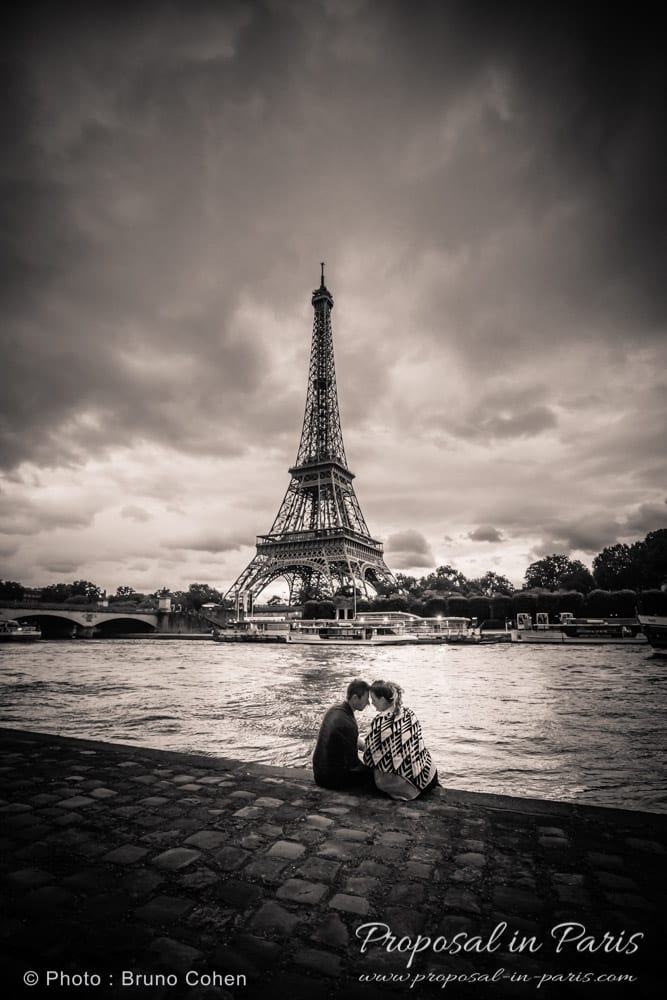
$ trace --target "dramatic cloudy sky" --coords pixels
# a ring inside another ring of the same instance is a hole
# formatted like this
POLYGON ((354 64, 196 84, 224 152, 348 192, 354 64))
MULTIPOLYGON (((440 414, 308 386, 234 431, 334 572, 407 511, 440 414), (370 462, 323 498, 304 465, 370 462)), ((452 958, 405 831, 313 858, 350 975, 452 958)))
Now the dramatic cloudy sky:
POLYGON ((589 563, 600 548, 667 525, 665 466, 665 368, 664 53, 653 8, 645 5, 412 2, 405 0, 276 0, 238 2, 25 4, 3 28, 0 185, 1 196, 2 396, 0 403, 0 576, 35 585, 85 577, 107 589, 181 587, 195 580, 226 589, 253 554, 255 534, 268 531, 288 483, 302 427, 312 319, 310 296, 324 259, 331 292, 338 385, 347 456, 365 517, 393 569, 420 575, 445 562, 474 577, 492 568, 519 583, 529 562, 562 551, 589 563))

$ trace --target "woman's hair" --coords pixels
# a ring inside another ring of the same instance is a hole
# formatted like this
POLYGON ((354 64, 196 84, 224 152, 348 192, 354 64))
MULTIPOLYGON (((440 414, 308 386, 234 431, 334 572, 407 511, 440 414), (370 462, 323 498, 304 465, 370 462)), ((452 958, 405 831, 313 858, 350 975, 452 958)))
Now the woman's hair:
POLYGON ((379 680, 375 680, 370 687, 370 691, 377 697, 386 699, 392 706, 394 716, 398 715, 402 708, 402 697, 403 691, 401 687, 394 682, 379 680))

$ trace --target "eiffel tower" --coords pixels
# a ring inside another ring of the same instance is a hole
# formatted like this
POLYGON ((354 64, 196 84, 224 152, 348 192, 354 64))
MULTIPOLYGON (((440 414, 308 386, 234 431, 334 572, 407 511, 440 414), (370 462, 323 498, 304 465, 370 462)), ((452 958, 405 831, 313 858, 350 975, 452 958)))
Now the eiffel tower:
POLYGON ((338 592, 356 594, 359 586, 368 597, 368 583, 374 588, 385 585, 398 589, 396 580, 384 562, 382 544, 371 537, 352 484, 354 476, 347 466, 340 421, 335 372, 331 319, 333 298, 324 282, 324 266, 322 262, 321 284, 312 294, 314 318, 307 394, 303 427, 295 465, 289 469, 291 481, 269 533, 257 537, 256 554, 225 595, 238 603, 252 600, 275 579, 282 577, 288 582, 290 604, 306 595, 332 596, 338 592))

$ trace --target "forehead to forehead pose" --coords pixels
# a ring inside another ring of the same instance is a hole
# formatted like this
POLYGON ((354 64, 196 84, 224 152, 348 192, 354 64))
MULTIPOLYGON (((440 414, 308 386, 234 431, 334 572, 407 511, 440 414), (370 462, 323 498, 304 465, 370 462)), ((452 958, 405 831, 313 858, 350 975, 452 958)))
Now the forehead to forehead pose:
POLYGON ((373 780, 372 769, 364 765, 359 757, 359 734, 354 712, 361 712, 367 707, 369 699, 369 686, 367 682, 356 677, 348 684, 345 701, 331 707, 325 714, 320 729, 313 757, 313 769, 315 782, 322 787, 331 788, 356 787, 364 786, 372 788, 373 780))
POLYGON ((394 710, 393 714, 397 714, 402 706, 402 689, 396 683, 379 680, 380 681, 374 681, 370 687, 370 692, 373 703, 384 704, 380 710, 385 710, 391 706, 394 710))
POLYGON ((367 682, 358 678, 354 678, 348 685, 346 693, 346 699, 349 701, 355 697, 360 700, 365 700, 365 704, 368 705, 368 700, 369 686, 367 682))
POLYGON ((438 785, 437 769, 424 742, 420 723, 413 711, 403 705, 403 691, 399 685, 392 681, 376 680, 370 685, 370 698, 377 711, 364 745, 363 762, 372 769, 376 786, 392 798, 404 800, 413 799, 438 785))

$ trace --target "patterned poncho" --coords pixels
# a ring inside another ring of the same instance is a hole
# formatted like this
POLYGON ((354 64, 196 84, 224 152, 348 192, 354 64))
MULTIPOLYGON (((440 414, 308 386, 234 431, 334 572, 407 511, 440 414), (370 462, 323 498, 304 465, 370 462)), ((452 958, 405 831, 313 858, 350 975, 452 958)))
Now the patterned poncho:
POLYGON ((431 755, 424 745, 420 723, 410 708, 403 707, 395 716, 392 710, 377 714, 373 720, 364 746, 363 761, 366 765, 377 768, 381 771, 397 774, 411 782, 422 791, 430 781, 434 771, 431 755))

